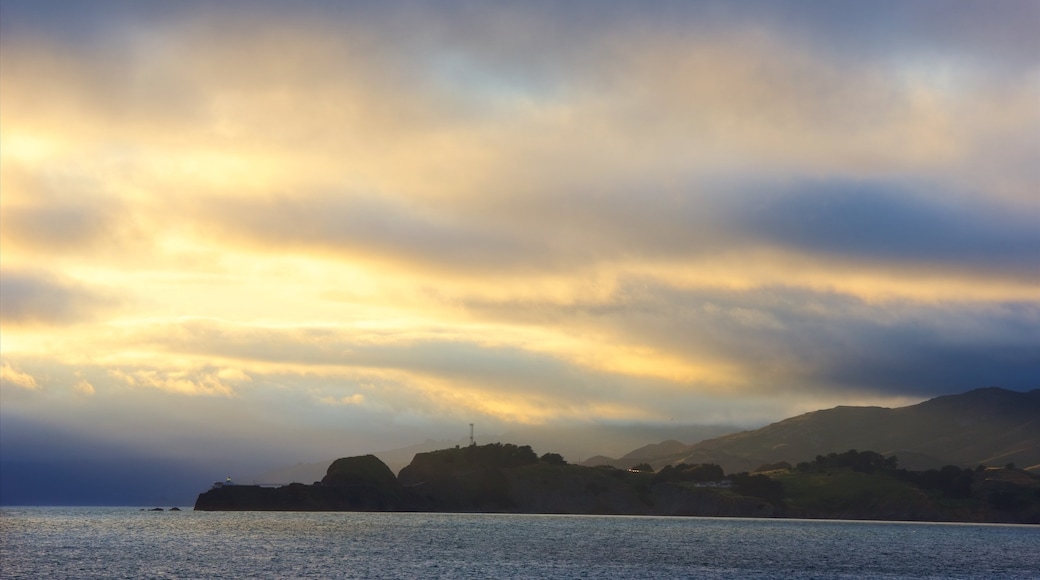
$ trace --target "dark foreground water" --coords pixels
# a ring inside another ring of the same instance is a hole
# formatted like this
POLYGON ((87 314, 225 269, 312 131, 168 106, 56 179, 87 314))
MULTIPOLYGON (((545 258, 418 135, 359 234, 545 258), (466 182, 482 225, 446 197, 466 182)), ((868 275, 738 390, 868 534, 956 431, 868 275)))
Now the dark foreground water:
POLYGON ((0 511, 0 578, 409 578, 1040 578, 1040 527, 1021 526, 689 518, 440 514, 149 512, 131 508, 5 508, 0 511))

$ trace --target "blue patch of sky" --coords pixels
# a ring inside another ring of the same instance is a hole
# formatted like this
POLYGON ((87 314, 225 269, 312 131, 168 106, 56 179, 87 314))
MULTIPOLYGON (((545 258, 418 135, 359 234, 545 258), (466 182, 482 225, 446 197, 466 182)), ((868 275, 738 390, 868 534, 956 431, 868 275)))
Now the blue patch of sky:
POLYGON ((457 51, 439 51, 429 57, 425 67, 429 79, 435 87, 446 92, 455 98, 461 99, 476 110, 493 113, 502 109, 547 102, 559 97, 559 86, 544 74, 540 74, 501 62, 495 62, 467 52, 457 51))

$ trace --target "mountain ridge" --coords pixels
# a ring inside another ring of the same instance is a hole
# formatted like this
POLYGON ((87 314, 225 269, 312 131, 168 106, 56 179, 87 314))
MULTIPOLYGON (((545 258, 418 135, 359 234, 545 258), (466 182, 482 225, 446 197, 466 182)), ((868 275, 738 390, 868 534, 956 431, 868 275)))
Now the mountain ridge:
POLYGON ((653 444, 639 448, 617 460, 601 457, 592 458, 584 463, 598 462, 625 469, 645 461, 657 469, 670 464, 717 463, 728 471, 752 471, 764 464, 801 461, 808 457, 851 449, 872 449, 887 455, 898 455, 903 465, 917 469, 939 468, 944 465, 970 466, 1015 463, 1034 471, 1040 471, 1040 389, 1022 392, 988 387, 952 395, 944 395, 905 407, 841 406, 805 413, 755 429, 708 439, 660 454, 648 455, 645 451, 655 449, 653 444))

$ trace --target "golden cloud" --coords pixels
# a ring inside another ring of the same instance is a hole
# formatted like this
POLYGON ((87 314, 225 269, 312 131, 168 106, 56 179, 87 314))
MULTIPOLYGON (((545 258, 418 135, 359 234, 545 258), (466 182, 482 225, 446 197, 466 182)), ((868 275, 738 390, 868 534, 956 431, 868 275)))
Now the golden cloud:
MULTIPOLYGON (((4 329, 3 351, 74 364, 103 364, 122 386, 188 395, 236 396, 253 373, 284 373, 304 385, 312 376, 379 378, 383 393, 319 394, 318 400, 344 405, 409 407, 415 392, 434 414, 451 407, 528 423, 589 414, 604 418, 657 416, 652 404, 635 405, 636 378, 654 393, 729 393, 809 381, 816 358, 778 337, 772 350, 754 358, 741 348, 748 336, 793 333, 810 310, 814 323, 879 319, 898 325, 920 320, 908 311, 946 304, 974 311, 995 304, 1037 305, 1035 269, 988 267, 978 262, 898 259, 897 254, 837 253, 755 236, 741 220, 807 179, 906 180, 920 198, 966 197, 994 206, 1035 209, 1036 173, 1028 168, 1037 149, 1036 79, 985 81, 969 61, 946 61, 942 79, 885 62, 842 60, 775 32, 746 29, 669 36, 620 25, 601 38, 533 63, 508 45, 441 32, 387 44, 383 29, 255 18, 248 21, 177 19, 144 34, 113 36, 102 51, 75 50, 58 42, 4 43, 0 144, 3 259, 7 271, 61 272, 66 281, 42 307, 36 290, 4 313, 6 327, 16 312, 61 313, 85 325, 55 334, 49 323, 4 329), (528 374, 475 369, 460 353, 542 370, 528 374), (573 384, 606 378, 618 381, 594 399, 573 384), (779 306, 759 296, 769 291, 801 293, 779 306), (728 201, 746 199, 737 219, 728 201), (99 293, 120 308, 101 308, 99 293)), ((32 377, 5 365, 4 380, 31 389, 32 377)))
POLYGON ((205 369, 197 369, 190 371, 165 371, 154 369, 145 369, 129 371, 118 369, 111 369, 109 375, 133 388, 146 388, 184 395, 199 395, 231 397, 237 395, 233 383, 248 378, 240 371, 224 369, 216 371, 205 369))
POLYGON ((5 384, 29 390, 36 390, 41 388, 41 386, 32 375, 14 368, 9 361, 4 361, 0 367, 0 380, 5 384))

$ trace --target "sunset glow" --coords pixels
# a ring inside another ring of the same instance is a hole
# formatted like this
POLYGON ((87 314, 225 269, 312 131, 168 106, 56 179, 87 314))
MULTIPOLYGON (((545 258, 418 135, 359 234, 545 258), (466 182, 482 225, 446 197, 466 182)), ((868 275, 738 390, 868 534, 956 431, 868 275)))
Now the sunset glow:
POLYGON ((988 385, 1022 390, 1040 385, 1040 6, 1035 1, 878 3, 850 18, 832 3, 569 3, 553 8, 523 3, 302 3, 4 2, 0 113, 3 414, 126 445, 158 445, 138 436, 142 415, 155 417, 155 437, 171 445, 225 435, 302 450, 332 436, 348 452, 461 434, 472 421, 489 430, 564 422, 758 424, 839 403, 895 405, 988 385))

